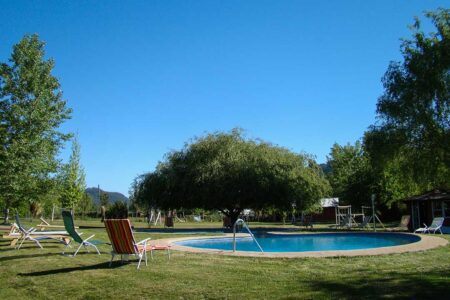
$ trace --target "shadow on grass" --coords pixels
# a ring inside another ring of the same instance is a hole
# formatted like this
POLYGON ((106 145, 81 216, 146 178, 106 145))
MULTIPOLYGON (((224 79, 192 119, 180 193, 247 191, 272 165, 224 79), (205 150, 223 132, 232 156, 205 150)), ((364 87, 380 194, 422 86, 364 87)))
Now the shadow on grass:
MULTIPOLYGON (((35 258, 40 257, 59 256, 63 256, 72 257, 74 252, 66 251, 64 255, 60 252, 55 253, 55 252, 46 253, 42 253, 25 255, 22 253, 28 253, 24 251, 26 248, 22 247, 21 250, 17 250, 13 248, 12 248, 8 250, 15 251, 16 255, 6 256, 0 257, 0 262, 5 261, 20 259, 35 258)), ((81 251, 77 253, 77 256, 90 255, 97 255, 97 253, 95 252, 81 252, 81 251)), ((57 246, 52 246, 48 247, 48 246, 43 249, 39 249, 37 250, 43 251, 50 248, 61 248, 57 246)), ((29 247, 27 248, 31 248, 33 247, 29 247)), ((4 249, 1 250, 4 251, 4 249)))
POLYGON ((450 270, 441 270, 441 271, 422 273, 418 271, 414 273, 389 273, 381 275, 373 274, 374 278, 370 278, 364 277, 364 274, 355 274, 350 279, 344 278, 338 281, 322 281, 318 282, 314 281, 309 283, 312 289, 319 290, 328 294, 330 298, 347 299, 384 299, 388 298, 401 299, 446 299, 450 293, 450 270))
POLYGON ((24 259, 42 257, 55 256, 55 253, 41 253, 43 254, 39 254, 21 255, 16 255, 12 256, 0 257, 0 262, 13 260, 20 259, 24 259))
POLYGON ((10 246, 10 244, 6 244, 8 245, 0 245, 0 247, 4 246, 6 248, 2 248, 1 247, 0 252, 15 251, 21 251, 29 249, 35 249, 42 250, 49 249, 62 248, 56 244, 52 246, 47 244, 43 244, 43 249, 40 248, 34 244, 33 246, 32 244, 26 245, 22 245, 22 247, 18 250, 14 247, 16 246, 10 246))
POLYGON ((108 270, 122 267, 125 265, 136 263, 133 261, 129 261, 127 262, 113 262, 112 266, 110 267, 108 262, 101 263, 87 266, 70 267, 66 268, 49 270, 27 273, 18 273, 19 276, 23 276, 27 277, 52 275, 56 274, 67 273, 78 271, 98 270, 101 269, 108 269, 108 270))

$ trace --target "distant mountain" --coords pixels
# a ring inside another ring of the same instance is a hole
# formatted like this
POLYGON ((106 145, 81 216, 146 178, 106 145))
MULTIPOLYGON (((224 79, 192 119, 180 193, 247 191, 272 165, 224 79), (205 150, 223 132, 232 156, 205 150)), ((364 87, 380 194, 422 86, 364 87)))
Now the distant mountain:
POLYGON ((332 168, 331 166, 328 162, 326 163, 320 164, 320 166, 322 169, 322 170, 326 175, 332 172, 332 168))
MULTIPOLYGON (((118 201, 128 202, 129 200, 126 196, 118 192, 110 192, 100 189, 100 191, 109 195, 109 203, 114 203, 118 201)), ((99 189, 95 187, 90 187, 85 190, 87 194, 91 197, 96 205, 99 205, 100 201, 99 196, 99 189)))

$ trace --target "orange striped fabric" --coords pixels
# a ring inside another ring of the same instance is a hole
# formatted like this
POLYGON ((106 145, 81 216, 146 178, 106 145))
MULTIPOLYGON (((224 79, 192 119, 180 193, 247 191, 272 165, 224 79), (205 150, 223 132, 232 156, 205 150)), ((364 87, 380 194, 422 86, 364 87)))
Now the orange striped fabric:
POLYGON ((138 250, 135 245, 135 241, 132 230, 130 222, 128 219, 105 219, 104 223, 113 248, 116 254, 135 254, 138 250))

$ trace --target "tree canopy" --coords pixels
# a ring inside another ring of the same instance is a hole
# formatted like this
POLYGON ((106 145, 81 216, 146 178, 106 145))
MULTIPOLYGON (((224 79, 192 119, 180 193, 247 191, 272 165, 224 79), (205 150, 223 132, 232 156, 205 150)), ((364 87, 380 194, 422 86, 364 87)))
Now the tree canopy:
POLYGON ((438 11, 425 13, 437 29, 435 33, 425 34, 421 29, 421 24, 418 18, 412 27, 413 35, 412 39, 404 40, 401 46, 401 51, 403 55, 403 62, 392 62, 383 77, 384 93, 378 100, 377 107, 377 123, 371 127, 365 135, 365 147, 370 155, 374 170, 379 174, 381 191, 386 201, 394 201, 409 195, 422 192, 433 188, 450 186, 450 85, 450 9, 439 9, 438 11))
POLYGON ((294 202, 299 210, 307 208, 329 193, 329 185, 323 174, 321 169, 311 156, 304 154, 297 154, 285 149, 260 140, 252 140, 244 138, 241 131, 235 129, 229 133, 216 133, 197 138, 186 144, 182 150, 169 152, 163 161, 159 163, 155 171, 136 178, 132 192, 132 199, 138 203, 165 209, 192 208, 217 209, 234 220, 244 208, 250 208, 257 209, 267 207, 275 207, 283 209, 291 209, 294 202))
POLYGON ((76 137, 72 141, 72 152, 69 159, 69 162, 62 167, 59 178, 60 183, 61 187, 60 200, 62 208, 67 208, 74 209, 84 197, 86 193, 85 192, 86 186, 84 169, 81 164, 80 159, 80 146, 76 137))
POLYGON ((333 195, 340 198, 341 203, 357 205, 369 204, 371 195, 374 192, 373 187, 374 179, 372 175, 372 171, 369 159, 363 148, 362 143, 358 141, 353 145, 349 144, 342 146, 338 144, 334 144, 332 148, 330 154, 327 158, 327 164, 330 168, 330 172, 327 175, 333 190, 333 195))
POLYGON ((54 183, 52 176, 58 169, 59 163, 57 155, 63 144, 70 136, 59 131, 59 126, 66 120, 70 118, 71 112, 62 98, 59 81, 51 73, 54 66, 53 60, 45 60, 44 43, 35 35, 27 35, 19 43, 15 45, 8 63, 0 63, 0 199, 6 207, 16 207, 40 197, 48 192, 52 187, 54 183))

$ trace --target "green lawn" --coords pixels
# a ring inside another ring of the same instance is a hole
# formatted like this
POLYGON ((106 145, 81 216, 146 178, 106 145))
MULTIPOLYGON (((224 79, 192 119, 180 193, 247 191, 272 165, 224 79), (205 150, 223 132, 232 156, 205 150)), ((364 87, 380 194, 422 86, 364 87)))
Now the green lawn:
MULTIPOLYGON (((71 299, 127 298, 146 299, 168 298, 177 299, 197 299, 208 298, 231 299, 265 298, 276 299, 324 299, 337 298, 341 299, 384 298, 427 298, 446 299, 450 293, 450 246, 422 252, 381 256, 283 259, 235 257, 188 253, 173 251, 172 258, 169 262, 163 252, 156 253, 155 259, 136 271, 136 261, 126 264, 114 263, 112 269, 108 267, 110 257, 108 246, 101 246, 102 255, 82 251, 75 258, 61 255, 62 245, 51 242, 44 242, 44 249, 39 249, 29 242, 22 250, 15 250, 10 247, 8 241, 0 240, 0 299, 59 299, 63 297, 71 299)), ((96 234, 96 238, 107 240, 106 231, 101 228, 80 228, 84 235, 96 234)), ((138 233, 137 239, 148 237, 157 238, 166 237, 170 234, 146 234, 138 233)), ((76 221, 79 225, 99 226, 99 221, 76 221)), ((135 222, 136 227, 144 224, 135 222)))

